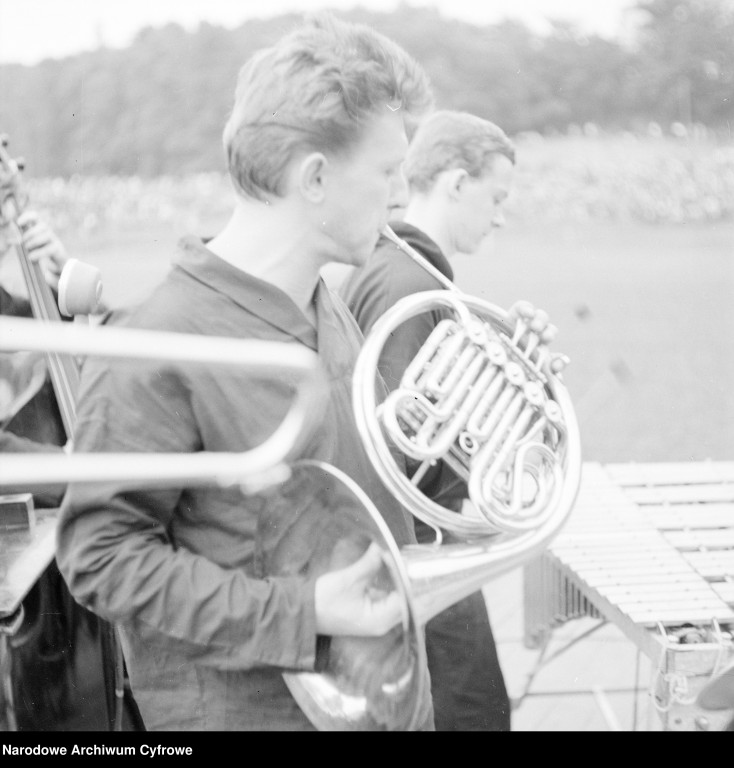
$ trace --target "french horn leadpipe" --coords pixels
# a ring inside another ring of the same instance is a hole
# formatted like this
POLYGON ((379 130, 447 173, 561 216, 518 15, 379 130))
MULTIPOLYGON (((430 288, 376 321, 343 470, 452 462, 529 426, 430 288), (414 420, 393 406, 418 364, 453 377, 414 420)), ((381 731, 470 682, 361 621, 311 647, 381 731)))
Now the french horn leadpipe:
POLYGON ((293 382, 294 396, 288 412, 272 434, 261 444, 244 452, 153 453, 55 454, 4 454, 0 463, 0 488, 11 486, 33 486, 79 482, 114 482, 133 487, 170 487, 181 483, 188 487, 238 485, 252 491, 284 481, 289 473, 288 462, 309 427, 325 409, 328 387, 316 353, 297 344, 204 336, 169 332, 64 323, 41 322, 35 319, 4 318, 0 319, 0 351, 35 351, 163 364, 176 363, 209 368, 217 366, 293 382))

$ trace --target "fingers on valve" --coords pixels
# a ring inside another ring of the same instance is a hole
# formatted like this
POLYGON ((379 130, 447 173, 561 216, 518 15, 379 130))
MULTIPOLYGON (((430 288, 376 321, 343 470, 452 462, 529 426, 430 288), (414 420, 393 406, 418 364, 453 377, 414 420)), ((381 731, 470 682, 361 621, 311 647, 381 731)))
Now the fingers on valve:
POLYGON ((551 371, 554 373, 560 373, 566 368, 570 361, 566 355, 557 353, 551 356, 550 363, 549 363, 551 371))
POLYGON ((536 311, 535 308, 531 302, 524 300, 519 300, 511 306, 508 313, 510 320, 516 320, 520 319, 527 320, 531 320, 534 316, 536 311))
POLYGON ((554 325, 549 323, 541 333, 541 342, 544 344, 550 344, 556 337, 558 332, 558 328, 554 325))
POLYGON ((530 329, 537 334, 541 335, 549 324, 549 318, 548 313, 543 310, 537 309, 530 323, 530 329))

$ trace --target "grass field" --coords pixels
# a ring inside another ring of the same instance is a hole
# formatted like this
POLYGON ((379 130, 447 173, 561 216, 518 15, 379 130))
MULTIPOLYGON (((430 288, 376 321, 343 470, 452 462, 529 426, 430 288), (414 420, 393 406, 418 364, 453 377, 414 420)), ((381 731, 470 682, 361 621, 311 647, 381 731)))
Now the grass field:
MULTIPOLYGON (((606 462, 641 461, 730 460, 734 454, 734 222, 687 225, 600 222, 536 224, 510 221, 497 238, 492 254, 456 258, 455 267, 458 286, 506 309, 515 299, 526 299, 547 310, 560 330, 553 349, 567 354, 572 360, 564 375, 580 421, 585 459, 606 462)), ((74 239, 72 232, 64 237, 72 253, 101 267, 107 300, 113 305, 132 301, 144 294, 164 273, 179 232, 158 227, 74 239)))
POLYGON ((578 413, 586 459, 600 461, 660 461, 732 459, 734 445, 734 225, 679 226, 593 223, 506 229, 496 244, 495 255, 482 261, 466 258, 455 264, 458 285, 504 307, 523 297, 546 309, 560 330, 553 347, 572 358, 564 376, 578 413))

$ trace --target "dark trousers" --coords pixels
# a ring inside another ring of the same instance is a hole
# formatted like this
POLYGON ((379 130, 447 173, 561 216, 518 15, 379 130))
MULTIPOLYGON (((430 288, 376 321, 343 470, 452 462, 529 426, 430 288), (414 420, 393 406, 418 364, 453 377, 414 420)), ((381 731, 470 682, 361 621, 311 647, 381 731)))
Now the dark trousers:
POLYGON ((509 731, 511 724, 510 703, 499 661, 483 594, 478 590, 431 619, 426 626, 426 642, 429 670, 431 675, 436 731, 509 731))

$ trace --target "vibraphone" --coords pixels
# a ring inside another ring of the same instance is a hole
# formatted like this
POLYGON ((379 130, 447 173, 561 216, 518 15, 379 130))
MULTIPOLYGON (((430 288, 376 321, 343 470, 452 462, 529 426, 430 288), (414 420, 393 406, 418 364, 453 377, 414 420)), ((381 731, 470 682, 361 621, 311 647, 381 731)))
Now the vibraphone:
POLYGON ((734 657, 734 462, 694 462, 686 463, 610 464, 584 463, 579 499, 566 525, 544 554, 524 568, 524 602, 525 646, 537 647, 548 641, 553 628, 574 618, 592 617, 614 623, 651 661, 650 697, 665 730, 720 730, 734 712, 705 712, 695 705, 696 695, 708 680, 734 657))

